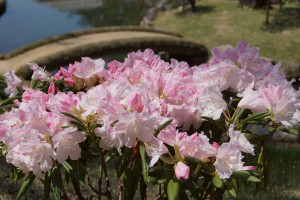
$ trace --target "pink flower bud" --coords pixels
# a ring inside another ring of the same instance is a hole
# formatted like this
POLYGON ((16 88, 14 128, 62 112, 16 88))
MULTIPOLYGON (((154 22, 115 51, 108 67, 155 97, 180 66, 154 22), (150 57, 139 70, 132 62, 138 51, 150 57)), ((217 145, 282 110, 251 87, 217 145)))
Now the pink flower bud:
POLYGON ((244 166, 238 169, 241 170, 247 170, 256 171, 257 167, 258 166, 244 166))
POLYGON ((187 179, 188 179, 190 172, 190 168, 182 162, 181 161, 177 163, 175 167, 175 174, 177 179, 180 180, 180 178, 182 178, 186 180, 187 179))
POLYGON ((54 82, 51 82, 49 87, 48 90, 48 94, 55 94, 55 86, 54 82))
POLYGON ((219 149, 220 145, 218 143, 214 142, 213 142, 212 146, 217 150, 219 149))

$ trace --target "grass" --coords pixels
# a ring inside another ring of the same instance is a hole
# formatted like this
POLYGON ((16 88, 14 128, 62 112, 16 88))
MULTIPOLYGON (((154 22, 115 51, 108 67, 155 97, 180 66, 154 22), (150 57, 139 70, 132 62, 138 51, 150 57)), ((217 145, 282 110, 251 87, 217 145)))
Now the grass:
MULTIPOLYGON (((280 143, 275 146, 273 145, 268 145, 268 152, 270 167, 270 176, 266 191, 262 190, 257 191, 254 186, 246 185, 240 188, 240 191, 236 200, 284 200, 296 200, 300 199, 300 176, 299 172, 300 158, 300 150, 299 145, 295 148, 291 148, 290 146, 284 147, 280 143)), ((234 199, 228 197, 225 199, 234 199)))
POLYGON ((300 62, 300 5, 285 5, 280 13, 278 6, 270 11, 271 15, 269 28, 265 26, 265 10, 254 10, 246 7, 242 8, 238 7, 237 1, 229 0, 202 0, 197 2, 197 12, 193 13, 190 9, 183 13, 181 8, 168 11, 160 14, 153 23, 153 27, 181 33, 186 38, 199 42, 203 44, 210 49, 214 47, 228 44, 235 46, 241 40, 245 40, 249 42, 251 46, 255 46, 259 47, 263 56, 268 57, 276 61, 282 60, 284 70, 289 73, 291 69, 296 69, 299 74, 300 62))

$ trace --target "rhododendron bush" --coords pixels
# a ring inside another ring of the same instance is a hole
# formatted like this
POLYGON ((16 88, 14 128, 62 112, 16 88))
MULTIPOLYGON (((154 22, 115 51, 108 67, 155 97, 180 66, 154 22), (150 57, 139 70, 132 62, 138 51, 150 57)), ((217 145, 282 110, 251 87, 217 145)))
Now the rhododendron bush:
POLYGON ((167 63, 149 49, 128 54, 124 62, 112 61, 107 64, 101 59, 82 58, 82 62, 76 62, 52 75, 36 64, 29 64, 33 73, 30 86, 21 86, 21 81, 11 70, 4 75, 6 81, 2 83, 9 97, 1 103, 0 128, 1 154, 12 167, 11 177, 14 181, 19 180, 23 183, 17 198, 22 196, 35 178, 44 184, 44 198, 67 199, 67 187, 72 184, 78 199, 101 197, 125 199, 133 199, 138 188, 141 200, 146 198, 148 185, 157 185, 156 196, 160 199, 189 199, 222 199, 225 192, 236 197, 240 185, 246 182, 265 183, 268 176, 265 144, 276 130, 292 132, 299 120, 300 94, 279 70, 280 64, 275 65, 259 56, 259 50, 250 46, 245 42, 240 42, 236 48, 230 48, 224 51, 213 49, 211 58, 206 64, 190 67, 187 63, 173 60, 167 63), (269 131, 262 135, 250 131, 249 126, 254 125, 267 126, 269 131), (90 176, 90 163, 99 163, 98 177, 90 176), (109 175, 112 171, 118 177, 115 184, 109 175), (112 194, 111 185, 118 185, 112 189, 118 195, 112 194), (82 189, 90 191, 83 194, 82 189))

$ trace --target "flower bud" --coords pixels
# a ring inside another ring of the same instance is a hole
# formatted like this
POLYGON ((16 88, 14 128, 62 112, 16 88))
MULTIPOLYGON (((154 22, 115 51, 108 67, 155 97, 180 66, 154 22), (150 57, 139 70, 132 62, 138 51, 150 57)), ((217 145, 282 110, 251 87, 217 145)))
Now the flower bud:
POLYGON ((181 161, 177 163, 175 167, 175 175, 178 180, 180 180, 180 178, 182 178, 186 180, 187 179, 188 179, 190 172, 190 168, 182 162, 181 161))

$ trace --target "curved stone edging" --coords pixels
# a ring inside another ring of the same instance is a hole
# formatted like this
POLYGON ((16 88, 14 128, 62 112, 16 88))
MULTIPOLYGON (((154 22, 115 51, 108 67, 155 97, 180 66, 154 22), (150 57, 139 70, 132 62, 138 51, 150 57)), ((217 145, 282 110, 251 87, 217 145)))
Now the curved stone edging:
POLYGON ((6 54, 0 54, 0 60, 2 60, 10 58, 18 55, 35 48, 58 41, 76 37, 89 34, 108 32, 126 31, 141 32, 149 32, 160 33, 177 37, 182 37, 180 34, 168 31, 155 29, 146 27, 132 26, 124 26, 120 27, 104 27, 86 30, 81 30, 68 33, 43 39, 20 48, 14 50, 6 54))
MULTIPOLYGON (((189 64, 193 65, 193 63, 204 63, 208 58, 208 53, 207 49, 203 46, 199 46, 194 43, 180 40, 169 39, 163 38, 145 38, 141 39, 137 39, 131 40, 132 39, 115 41, 113 45, 109 42, 96 43, 92 45, 88 45, 75 49, 66 51, 62 53, 54 54, 50 56, 41 58, 41 59, 34 61, 41 66, 46 66, 47 70, 57 69, 57 66, 64 66, 70 63, 72 63, 76 60, 80 59, 83 55, 91 57, 102 55, 100 56, 104 56, 123 53, 127 53, 133 51, 142 50, 150 48, 157 52, 162 50, 171 53, 170 57, 175 57, 178 55, 185 54, 185 56, 198 58, 198 60, 192 60, 189 64)), ((25 79, 30 78, 31 74, 28 64, 24 63, 16 72, 17 75, 25 79)))
MULTIPOLYGON (((170 35, 160 31, 151 31, 154 29, 131 29, 134 31, 122 31, 120 28, 114 29, 109 28, 108 30, 118 30, 114 32, 100 32, 85 34, 85 36, 81 30, 82 35, 69 37, 66 40, 64 35, 51 40, 55 42, 50 42, 47 40, 29 46, 28 51, 25 47, 19 52, 6 57, 0 61, 0 73, 3 73, 8 70, 14 70, 16 74, 26 79, 30 78, 32 72, 29 69, 28 63, 34 62, 42 66, 46 66, 48 70, 57 69, 58 67, 66 65, 80 59, 82 56, 99 57, 116 54, 125 53, 132 51, 142 50, 148 48, 152 48, 155 52, 164 51, 169 53, 169 57, 178 59, 179 60, 188 60, 189 64, 193 65, 202 63, 208 60, 208 52, 206 47, 198 43, 183 39, 179 35, 175 34, 170 35)), ((91 30, 89 32, 93 32, 96 30, 91 30)))

